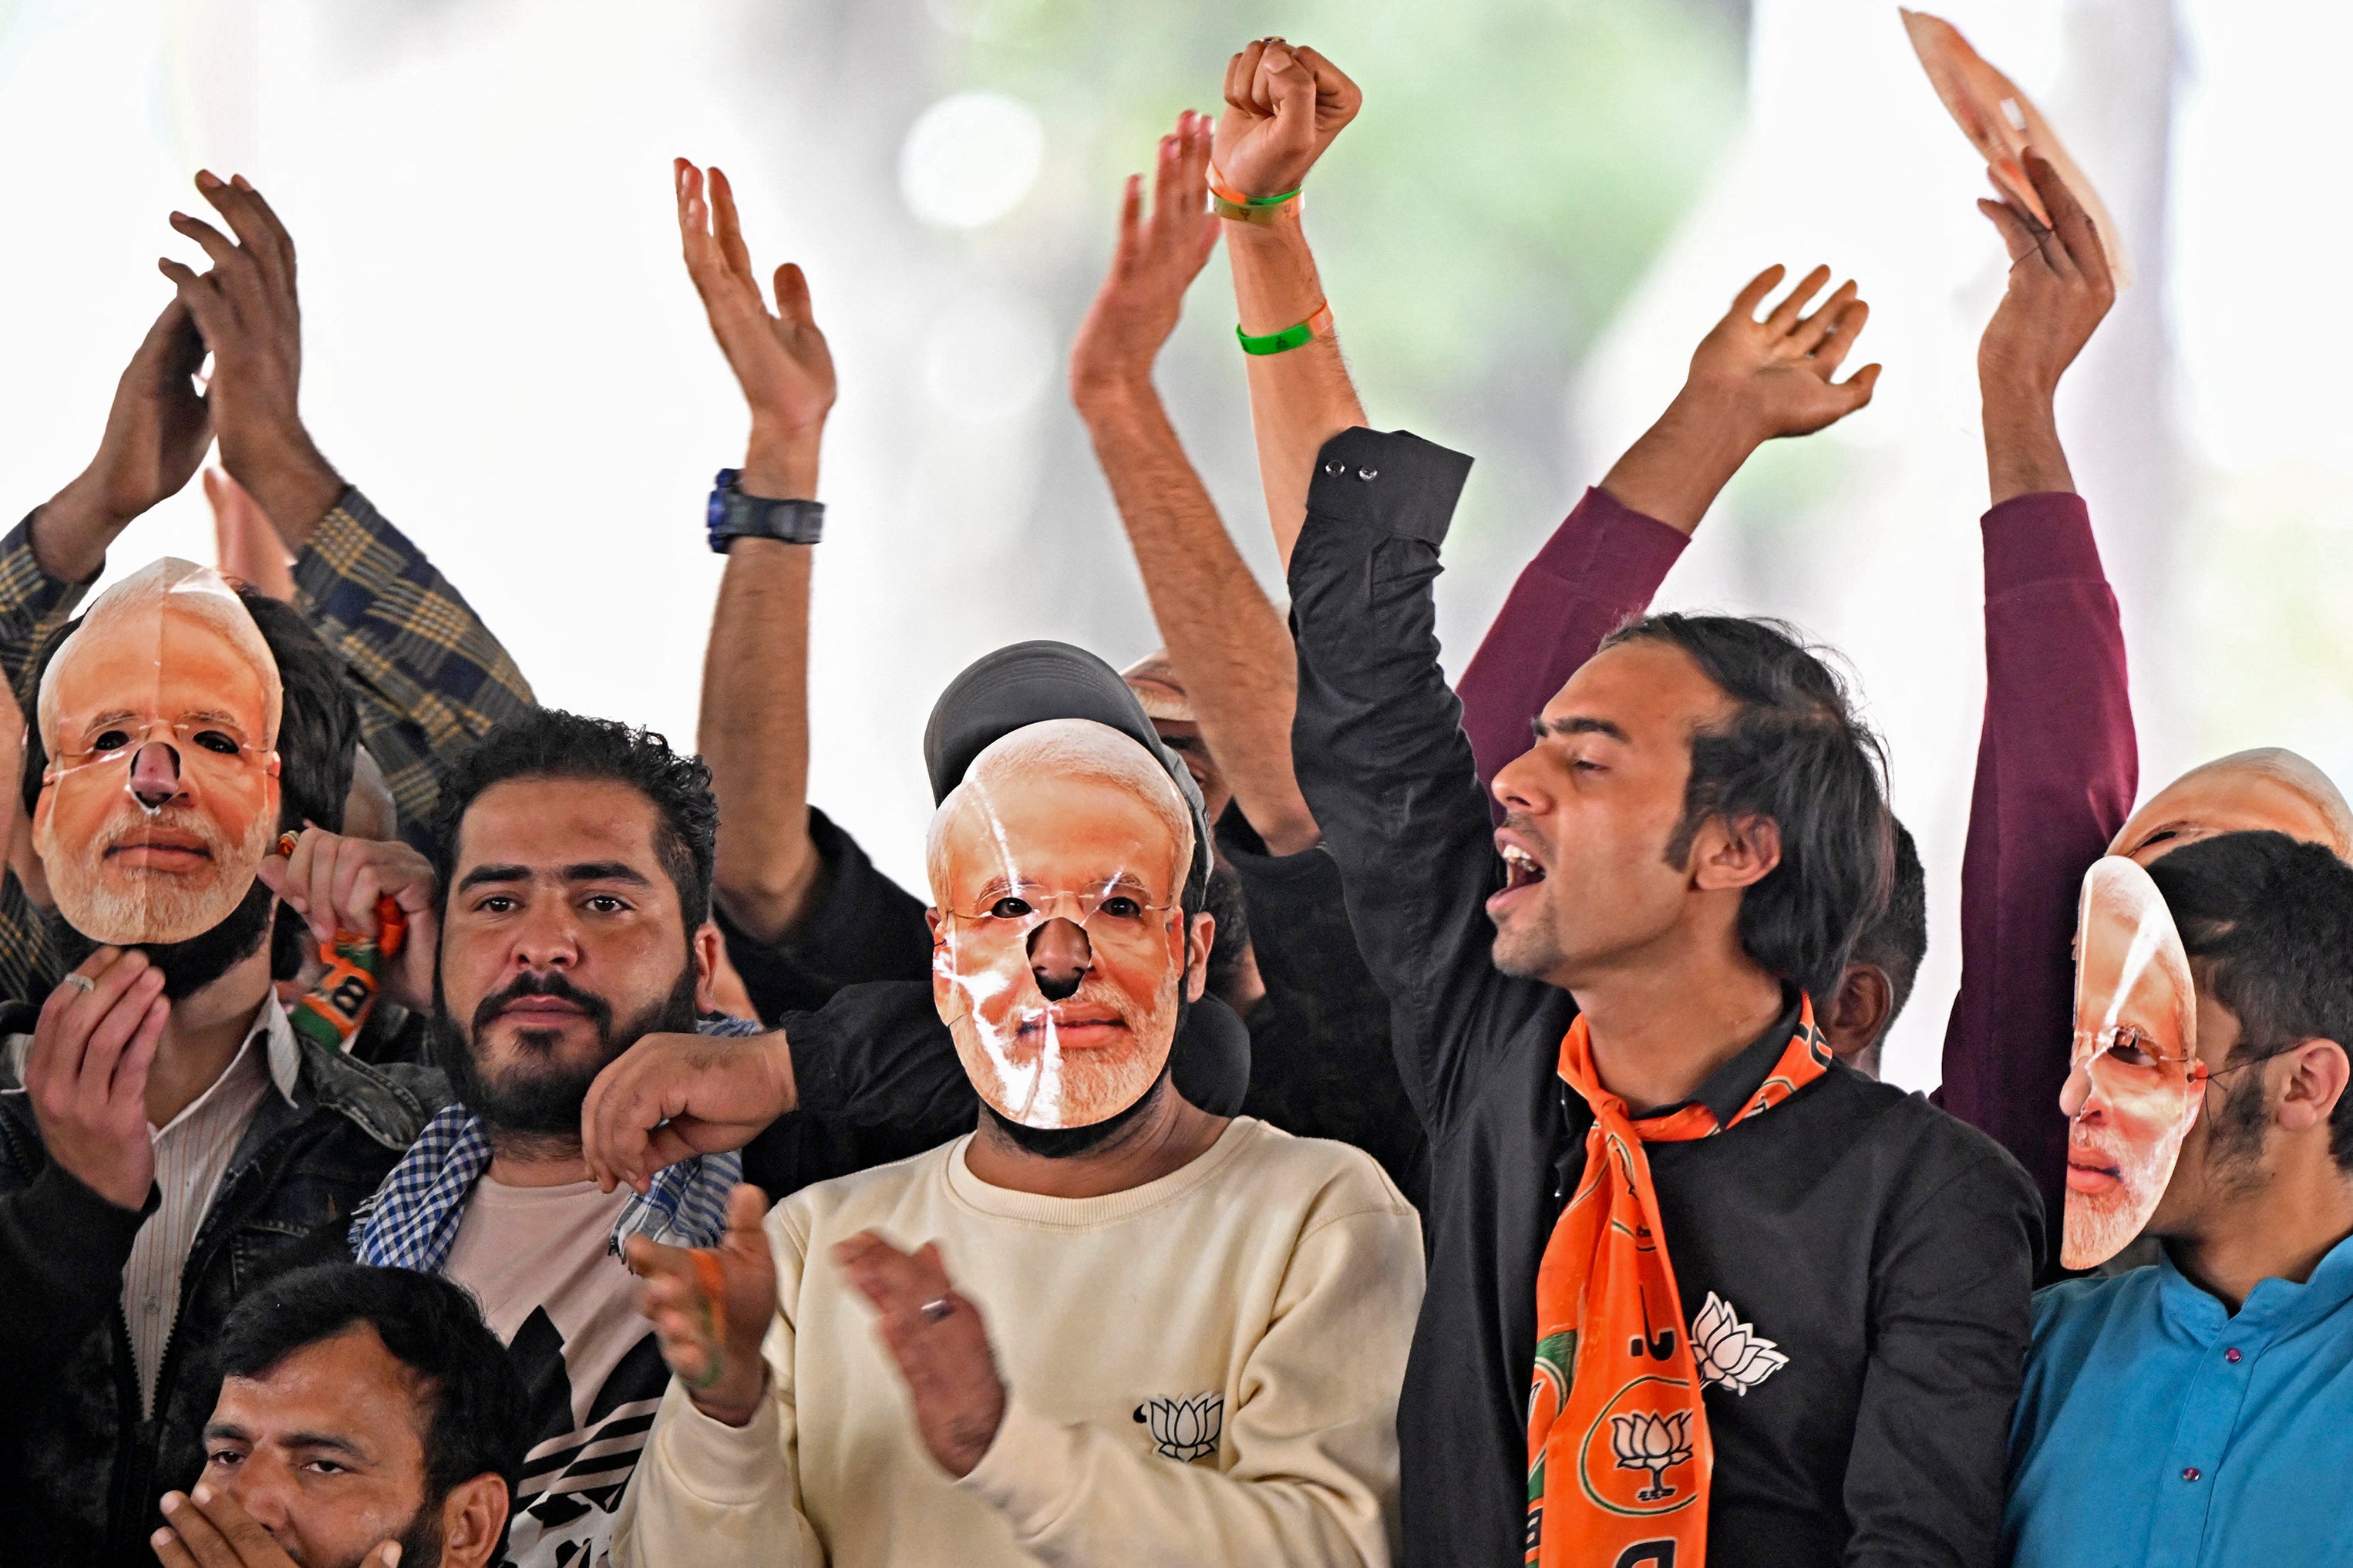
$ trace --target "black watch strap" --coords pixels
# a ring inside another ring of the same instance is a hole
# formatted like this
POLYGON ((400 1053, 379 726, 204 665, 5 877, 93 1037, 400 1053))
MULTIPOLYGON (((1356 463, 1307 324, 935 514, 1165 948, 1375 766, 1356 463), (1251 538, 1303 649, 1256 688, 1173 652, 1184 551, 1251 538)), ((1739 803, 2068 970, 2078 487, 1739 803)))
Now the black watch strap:
POLYGON ((821 541, 825 509, 822 503, 808 500, 774 500, 745 495, 738 487, 739 469, 724 468, 718 472, 706 512, 708 541, 713 552, 726 553, 733 540, 739 537, 767 538, 791 543, 813 545, 821 541))

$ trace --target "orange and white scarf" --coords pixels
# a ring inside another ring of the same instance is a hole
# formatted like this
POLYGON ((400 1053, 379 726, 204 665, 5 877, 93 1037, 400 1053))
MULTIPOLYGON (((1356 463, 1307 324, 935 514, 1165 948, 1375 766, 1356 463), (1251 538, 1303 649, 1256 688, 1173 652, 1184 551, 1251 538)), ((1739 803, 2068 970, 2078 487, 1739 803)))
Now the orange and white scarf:
POLYGON ((1826 1072, 1832 1058, 1808 998, 1801 997, 1799 1027, 1764 1083, 1727 1124, 1701 1103, 1638 1121, 1598 1082, 1586 1018, 1575 1018, 1561 1046, 1558 1074, 1592 1108, 1582 1179, 1548 1240, 1537 1279, 1537 1345, 1529 1419, 1529 1509, 1525 1562, 1534 1568, 1703 1567, 1713 1454, 1706 1415, 1643 1144, 1701 1139, 1771 1109, 1826 1072))

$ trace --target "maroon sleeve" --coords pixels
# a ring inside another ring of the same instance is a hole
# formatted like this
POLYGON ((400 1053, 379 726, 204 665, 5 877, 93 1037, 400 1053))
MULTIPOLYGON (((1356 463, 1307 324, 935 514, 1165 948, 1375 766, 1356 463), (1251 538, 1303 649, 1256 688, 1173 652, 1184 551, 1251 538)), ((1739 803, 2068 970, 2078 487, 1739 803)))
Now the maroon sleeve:
POLYGON ((1520 575, 1456 689, 1482 785, 1531 745, 1530 721, 1617 626, 1645 610, 1659 584, 1689 542, 1687 534, 1629 508, 1597 487, 1590 488, 1520 575))
POLYGON ((2068 1067, 2073 1013, 2072 941, 2081 879, 2128 816, 2137 787, 2137 760, 2117 603, 2105 577, 2084 503, 2074 494, 2040 493, 2012 499, 1984 516, 1988 688, 1963 872, 1961 983, 1947 1027, 1939 1103, 2002 1143, 2025 1167, 2043 1196, 2054 1252, 2063 1193, 2067 1126, 2057 1103, 2068 1067))

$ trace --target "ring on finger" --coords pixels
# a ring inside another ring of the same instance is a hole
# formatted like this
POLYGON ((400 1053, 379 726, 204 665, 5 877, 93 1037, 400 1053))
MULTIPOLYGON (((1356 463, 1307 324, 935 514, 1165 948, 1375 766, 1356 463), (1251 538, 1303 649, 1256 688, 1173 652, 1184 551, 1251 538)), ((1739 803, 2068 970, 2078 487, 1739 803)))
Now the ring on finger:
POLYGON ((919 1312, 927 1323, 936 1324, 952 1315, 955 1310, 954 1302, 944 1296, 925 1302, 919 1307, 919 1312))
POLYGON ((95 994, 96 983, 90 977, 77 972, 67 973, 64 979, 64 984, 73 986, 85 994, 95 994))

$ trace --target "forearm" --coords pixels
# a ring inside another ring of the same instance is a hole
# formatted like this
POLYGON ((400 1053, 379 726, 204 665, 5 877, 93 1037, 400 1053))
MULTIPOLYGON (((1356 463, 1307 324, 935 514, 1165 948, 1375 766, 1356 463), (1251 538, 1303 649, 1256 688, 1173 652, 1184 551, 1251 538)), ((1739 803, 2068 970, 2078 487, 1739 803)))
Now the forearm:
POLYGON ((773 1391, 749 1425, 739 1429, 724 1426, 696 1412, 680 1383, 672 1379, 632 1481, 623 1495, 612 1534, 612 1561, 625 1568, 654 1568, 674 1563, 768 1568, 825 1563, 824 1551, 797 1505, 796 1436, 788 1407, 773 1391))
POLYGON ((86 473, 75 479, 27 519, 32 549, 43 570, 65 583, 79 584, 90 583, 103 570, 107 550, 132 519, 116 516, 106 508, 98 492, 98 484, 86 473))
POLYGON ((26 1188, 0 1195, 0 1277, 10 1281, 7 1330, 0 1335, 0 1384, 17 1390, 53 1375, 80 1341, 119 1310, 123 1269, 145 1211, 115 1205, 56 1164, 46 1166, 26 1188))
POLYGON ((1983 385, 1983 421, 1991 500, 1997 506, 2021 496, 2039 493, 2073 493, 2074 486, 2056 427, 2052 392, 2037 386, 1987 381, 1983 385))
POLYGON ((731 543, 706 655, 698 738, 720 809, 713 895, 733 921, 761 942, 774 942, 795 927, 807 909, 820 867, 808 833, 807 795, 808 752, 807 677, 809 598, 814 547, 746 537, 731 543))
POLYGON ((300 555, 345 489, 345 483, 317 449, 307 430, 299 426, 285 435, 265 457, 246 458, 229 472, 262 508, 289 553, 300 555))
MULTIPOLYGON (((1282 353, 1246 356, 1248 382, 1263 489, 1280 558, 1286 566, 1305 515, 1306 497, 1317 454, 1331 437, 1367 422, 1340 352, 1335 328, 1282 353)), ((1225 222, 1224 236, 1233 276, 1240 330, 1253 336, 1274 333, 1305 321, 1326 302, 1295 201, 1280 208, 1273 223, 1225 222)))
POLYGON ((1274 607, 1234 546, 1147 379, 1084 393, 1080 406, 1134 551, 1157 626, 1189 697, 1205 741, 1252 826, 1276 853, 1294 853, 1314 844, 1317 830, 1298 787, 1291 757, 1291 729, 1295 700, 1295 660, 1290 637, 1274 607))
POLYGON ((1621 457, 1601 481, 1600 488, 1625 507, 1658 520, 1689 536, 1720 492, 1761 442, 1761 436, 1739 412, 1737 403, 1703 387, 1686 385, 1649 429, 1621 457))

